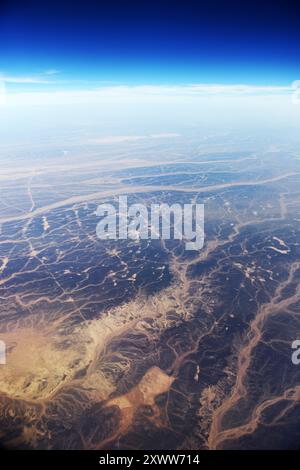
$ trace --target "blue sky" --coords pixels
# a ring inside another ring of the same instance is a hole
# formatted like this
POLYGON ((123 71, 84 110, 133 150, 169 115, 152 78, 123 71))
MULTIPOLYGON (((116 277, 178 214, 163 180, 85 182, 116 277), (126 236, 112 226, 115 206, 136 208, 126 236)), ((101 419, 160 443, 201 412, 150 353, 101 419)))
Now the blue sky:
POLYGON ((161 0, 120 1, 112 0, 108 2, 86 0, 81 2, 55 1, 29 1, 3 0, 0 9, 0 71, 12 89, 26 90, 55 89, 86 89, 99 86, 122 85, 154 85, 204 83, 277 85, 287 85, 300 77, 300 11, 294 2, 277 0, 261 2, 209 1, 191 0, 184 2, 161 0))

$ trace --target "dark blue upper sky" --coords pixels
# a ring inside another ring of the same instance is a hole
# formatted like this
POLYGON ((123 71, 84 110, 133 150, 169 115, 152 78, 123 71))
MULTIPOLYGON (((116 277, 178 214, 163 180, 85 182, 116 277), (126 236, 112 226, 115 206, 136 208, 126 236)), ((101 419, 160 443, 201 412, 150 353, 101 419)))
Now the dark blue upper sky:
POLYGON ((87 0, 79 2, 62 0, 26 1, 3 0, 0 7, 0 72, 12 75, 26 75, 39 74, 48 69, 59 69, 59 79, 83 84, 87 81, 138 84, 215 82, 225 83, 289 84, 292 80, 300 79, 300 5, 290 1, 219 1, 209 0, 205 2, 192 0, 181 1, 153 0, 128 1, 124 0, 95 1, 87 0))

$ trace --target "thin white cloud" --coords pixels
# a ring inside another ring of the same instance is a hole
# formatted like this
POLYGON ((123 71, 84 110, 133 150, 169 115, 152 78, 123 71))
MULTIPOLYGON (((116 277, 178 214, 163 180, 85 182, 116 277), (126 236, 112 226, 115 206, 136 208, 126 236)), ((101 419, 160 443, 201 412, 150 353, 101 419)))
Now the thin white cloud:
POLYGON ((0 75, 0 80, 5 83, 24 84, 47 84, 52 83, 48 80, 42 79, 38 77, 24 76, 14 76, 0 75))
POLYGON ((96 91, 100 93, 104 92, 107 94, 116 96, 121 95, 129 95, 133 94, 138 95, 162 95, 166 96, 195 95, 229 95, 233 94, 238 95, 244 95, 253 94, 257 95, 264 94, 283 94, 291 92, 293 90, 292 85, 288 86, 261 86, 242 84, 235 84, 229 85, 225 84, 203 84, 166 85, 151 85, 129 86, 114 86, 102 88, 98 88, 96 91))
POLYGON ((153 139, 160 139, 169 138, 180 137, 180 134, 176 133, 157 133, 159 134, 139 135, 121 135, 101 137, 96 139, 91 139, 90 138, 89 143, 96 144, 111 144, 125 142, 133 142, 142 140, 153 139))
POLYGON ((286 86, 271 86, 267 85, 263 86, 256 85, 240 84, 192 84, 187 87, 193 92, 208 93, 212 93, 216 94, 221 93, 227 93, 244 94, 253 93, 257 94, 262 93, 279 93, 291 91, 292 85, 286 86))
POLYGON ((136 86, 122 85, 117 85, 103 86, 96 88, 88 87, 84 89, 69 89, 73 82, 54 81, 52 80, 48 81, 38 77, 15 77, 3 75, 0 79, 3 83, 38 84, 51 84, 51 88, 44 89, 44 91, 38 90, 30 90, 18 89, 10 90, 7 86, 6 95, 6 104, 14 106, 23 105, 55 104, 90 103, 105 103, 109 101, 119 102, 124 100, 129 102, 154 99, 167 100, 175 98, 182 99, 211 98, 230 97, 245 98, 254 96, 260 98, 289 97, 296 93, 292 83, 290 86, 260 86, 244 84, 205 84, 159 85, 140 85, 136 86))
POLYGON ((54 69, 49 69, 44 72, 45 75, 55 75, 60 73, 60 70, 55 69, 53 68, 54 69))

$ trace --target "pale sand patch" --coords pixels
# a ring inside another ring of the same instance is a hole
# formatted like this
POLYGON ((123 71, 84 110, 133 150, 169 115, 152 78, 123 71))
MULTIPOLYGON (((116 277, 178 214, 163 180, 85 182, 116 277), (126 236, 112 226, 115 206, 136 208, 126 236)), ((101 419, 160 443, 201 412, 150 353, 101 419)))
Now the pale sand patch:
POLYGON ((139 406, 148 405, 156 408, 155 402, 155 398, 159 395, 168 391, 176 377, 168 375, 156 365, 148 370, 137 385, 127 393, 119 397, 114 398, 108 401, 107 406, 118 406, 121 412, 121 420, 118 432, 122 434, 129 428, 133 421, 134 415, 139 406))

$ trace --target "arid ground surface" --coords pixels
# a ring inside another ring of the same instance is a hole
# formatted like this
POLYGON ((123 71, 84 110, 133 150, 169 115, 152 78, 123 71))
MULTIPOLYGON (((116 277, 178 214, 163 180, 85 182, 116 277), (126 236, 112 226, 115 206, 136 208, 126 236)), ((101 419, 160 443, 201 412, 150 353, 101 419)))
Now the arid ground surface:
POLYGON ((300 368, 291 362, 291 343, 300 336, 300 154, 295 144, 276 145, 262 139, 236 139, 221 137, 198 141, 196 135, 186 138, 175 134, 105 138, 82 147, 70 144, 66 150, 55 141, 46 153, 43 146, 1 149, 9 164, 0 167, 0 339, 6 343, 6 365, 0 365, 0 442, 6 448, 64 449, 238 449, 298 448, 300 441, 300 368), (185 251, 183 242, 155 240, 99 240, 96 235, 96 207, 103 202, 116 203, 118 195, 128 195, 128 203, 203 203, 205 207, 205 246, 200 251, 185 251))

